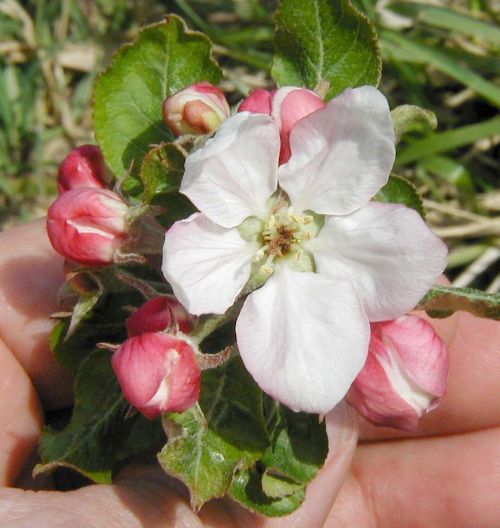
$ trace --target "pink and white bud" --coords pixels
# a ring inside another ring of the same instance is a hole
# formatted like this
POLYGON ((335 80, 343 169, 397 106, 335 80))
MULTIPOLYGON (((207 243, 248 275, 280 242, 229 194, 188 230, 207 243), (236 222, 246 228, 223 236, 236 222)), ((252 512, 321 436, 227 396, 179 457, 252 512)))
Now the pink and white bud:
POLYGON ((183 334, 189 334, 194 326, 194 318, 190 315, 173 295, 165 295, 156 297, 148 301, 140 307, 126 320, 126 324, 129 337, 132 337, 151 332, 158 332, 168 330, 172 327, 177 327, 183 334))
POLYGON ((63 193, 51 206, 48 211, 47 226, 48 235, 52 245, 56 251, 68 259, 78 263, 93 266, 104 265, 113 262, 114 256, 127 236, 127 228, 126 219, 128 211, 128 206, 118 195, 109 190, 87 187, 80 187, 63 193))
POLYGON ((166 412, 183 412, 195 404, 199 397, 201 372, 196 359, 196 354, 192 346, 182 339, 162 332, 157 333, 147 333, 127 339, 114 354, 112 360, 112 365, 122 389, 125 399, 149 419, 153 419, 166 412))
POLYGON ((289 136, 292 128, 298 121, 313 112, 325 106, 324 101, 314 92, 305 88, 289 87, 285 87, 269 92, 261 89, 257 89, 241 103, 238 111, 248 111, 252 113, 263 113, 272 116, 279 125, 280 129, 281 144, 280 157, 280 164, 286 163, 289 159, 291 155, 289 140, 289 136))
POLYGON ((446 345, 435 332, 432 326, 425 320, 416 316, 409 315, 390 321, 371 324, 372 332, 367 361, 363 369, 354 382, 347 396, 347 401, 365 418, 376 425, 393 427, 406 430, 411 430, 417 427, 419 420, 424 414, 438 405, 440 398, 446 393, 446 380, 449 364, 449 358, 446 345))
POLYGON ((60 194, 74 188, 85 187, 108 188, 111 181, 111 177, 106 167, 103 155, 99 147, 94 145, 82 145, 69 153, 60 165, 58 175, 58 189, 60 194))
POLYGON ((176 135, 189 134, 199 135, 214 133, 219 127, 230 115, 230 108, 222 90, 204 81, 190 86, 167 98, 163 104, 163 115, 167 124, 176 135))

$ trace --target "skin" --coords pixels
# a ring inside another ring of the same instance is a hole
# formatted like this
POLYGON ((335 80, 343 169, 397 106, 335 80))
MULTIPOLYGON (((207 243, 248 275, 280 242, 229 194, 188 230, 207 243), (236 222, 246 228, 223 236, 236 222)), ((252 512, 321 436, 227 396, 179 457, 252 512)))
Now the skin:
POLYGON ((0 525, 14 528, 37 527, 113 528, 162 527, 320 528, 416 528, 433 526, 443 528, 495 528, 500 517, 500 400, 498 390, 500 383, 500 324, 463 314, 435 323, 438 332, 450 344, 451 362, 448 393, 439 409, 425 417, 416 432, 406 433, 371 426, 360 421, 360 442, 358 446, 354 414, 345 406, 326 416, 332 450, 327 464, 310 486, 303 507, 288 518, 269 520, 252 515, 229 500, 211 501, 196 516, 189 507, 185 490, 153 466, 127 467, 112 486, 89 486, 68 492, 50 491, 50 479, 44 476, 33 481, 30 477, 43 418, 43 409, 55 409, 71 403, 71 379, 56 363, 48 350, 47 340, 51 325, 49 315, 57 310, 56 293, 63 279, 61 258, 53 253, 46 237, 43 220, 0 234, 0 373, 1 429, 0 462, 0 525))

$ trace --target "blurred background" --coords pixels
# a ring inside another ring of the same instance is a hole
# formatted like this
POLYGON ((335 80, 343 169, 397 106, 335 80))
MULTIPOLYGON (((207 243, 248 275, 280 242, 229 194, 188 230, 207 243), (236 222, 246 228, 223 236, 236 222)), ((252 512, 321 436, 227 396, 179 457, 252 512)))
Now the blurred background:
MULTIPOLYGON (((224 87, 233 103, 255 88, 273 86, 269 76, 273 39, 273 13, 277 2, 269 0, 94 0, 0 0, 0 227, 4 229, 43 215, 56 194, 56 175, 59 163, 73 147, 93 141, 91 106, 94 81, 99 72, 109 64, 115 49, 133 39, 142 25, 157 21, 170 11, 182 15, 190 27, 208 33, 215 45, 215 53, 225 72, 224 87)), ((385 60, 381 88, 393 107, 407 102, 435 111, 439 124, 436 132, 423 127, 406 136, 399 146, 395 172, 409 179, 423 194, 428 222, 450 247, 448 274, 456 286, 474 286, 493 292, 500 292, 500 115, 500 0, 403 2, 360 0, 354 3, 375 23, 385 60)))

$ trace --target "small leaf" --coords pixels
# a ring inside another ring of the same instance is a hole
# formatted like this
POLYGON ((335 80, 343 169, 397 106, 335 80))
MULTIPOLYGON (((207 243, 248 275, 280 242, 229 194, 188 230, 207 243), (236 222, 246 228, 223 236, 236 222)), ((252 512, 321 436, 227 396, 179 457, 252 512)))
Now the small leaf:
MULTIPOLYGON (((288 515, 297 509, 302 503, 305 497, 305 488, 301 487, 292 493, 277 497, 268 496, 263 490, 262 477, 261 473, 256 469, 238 472, 231 487, 231 497, 250 510, 260 513, 269 517, 274 517, 288 515)), ((266 489, 270 492, 268 479, 266 485, 266 489)))
POLYGON ((199 405, 183 413, 167 413, 167 430, 171 421, 181 427, 181 431, 170 437, 168 442, 159 455, 159 461, 166 472, 182 480, 189 487, 192 508, 198 509, 208 500, 223 496, 229 491, 236 469, 250 468, 269 445, 270 441, 263 418, 262 403, 262 393, 244 368, 240 358, 234 355, 230 360, 217 368, 203 372, 201 397, 199 405))
POLYGON ((144 186, 144 200, 147 204, 160 206, 163 212, 156 217, 166 229, 176 220, 190 216, 195 210, 190 201, 183 195, 179 193, 179 189, 184 170, 185 153, 178 145, 171 143, 164 143, 150 150, 141 164, 140 178, 144 186))
POLYGON ((391 113, 396 139, 396 143, 399 143, 402 136, 411 131, 421 130, 423 126, 425 128, 435 130, 438 124, 435 113, 429 110, 413 105, 401 105, 392 110, 391 113))
POLYGON ((280 475, 276 475, 266 470, 262 477, 262 489, 266 496, 276 499, 289 496, 300 490, 304 489, 304 485, 298 484, 291 479, 280 475))
POLYGON ((276 24, 275 51, 272 68, 272 76, 278 85, 304 86, 313 90, 324 81, 330 81, 330 87, 325 98, 330 99, 347 88, 365 85, 378 85, 381 73, 381 56, 375 31, 368 19, 354 8, 348 0, 333 1, 329 0, 281 0, 275 19, 276 24))
POLYGON ((163 121, 162 112, 162 103, 167 96, 191 84, 204 80, 217 84, 221 77, 220 69, 211 57, 211 44, 207 37, 200 33, 187 30, 183 20, 171 14, 164 22, 150 26, 141 31, 135 43, 120 48, 110 68, 99 77, 96 84, 94 102, 94 123, 97 138, 108 164, 119 178, 130 171, 130 176, 124 183, 124 190, 137 197, 143 189, 138 175, 143 158, 149 152, 151 145, 172 139, 172 135, 163 121))
POLYGON ((130 406, 122 397, 121 391, 111 366, 109 351, 96 350, 82 363, 76 378, 75 389, 75 405, 70 424, 61 431, 55 431, 48 427, 44 429, 40 446, 41 463, 35 469, 34 474, 52 470, 59 466, 69 467, 75 469, 96 482, 105 483, 111 482, 112 472, 135 456, 142 456, 147 453, 153 453, 164 435, 159 421, 154 422, 147 420, 139 414, 126 418, 130 406))
POLYGON ((323 465, 328 453, 328 442, 326 434, 326 427, 324 421, 320 423, 317 415, 294 412, 280 405, 277 417, 277 423, 274 430, 272 446, 266 452, 262 458, 262 463, 270 469, 299 483, 306 484, 312 480, 323 465))
POLYGON ((386 185, 380 189, 375 198, 375 200, 386 203, 399 203, 415 210, 425 219, 425 214, 421 197, 415 187, 405 179, 399 176, 391 175, 386 185))
POLYGON ((457 311, 466 311, 478 317, 500 320, 500 294, 489 294, 477 289, 469 288, 458 288, 439 286, 434 286, 420 302, 416 308, 420 310, 425 310, 431 317, 440 318, 448 317, 457 311))

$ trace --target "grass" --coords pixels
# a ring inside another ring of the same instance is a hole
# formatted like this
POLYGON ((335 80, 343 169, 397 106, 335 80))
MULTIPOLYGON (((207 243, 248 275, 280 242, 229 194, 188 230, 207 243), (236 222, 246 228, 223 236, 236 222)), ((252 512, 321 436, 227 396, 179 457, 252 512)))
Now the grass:
MULTIPOLYGON (((225 71, 224 87, 233 103, 254 88, 271 86, 268 72, 272 55, 272 13, 277 2, 261 0, 141 0, 134 2, 119 0, 25 0, 0 0, 0 224, 5 227, 42 215, 55 195, 55 177, 59 163, 72 147, 93 140, 91 117, 92 88, 97 73, 108 63, 115 49, 132 38, 141 26, 173 11, 183 16, 191 27, 207 32, 214 42, 216 54, 225 71)), ((451 247, 448 274, 457 284, 499 291, 500 243, 499 211, 500 205, 499 177, 500 121, 497 116, 500 103, 500 41, 499 16, 487 0, 439 1, 431 5, 414 2, 394 2, 383 8, 373 0, 359 0, 355 3, 373 20, 380 36, 384 59, 384 74, 381 88, 388 97, 392 107, 404 103, 418 104, 435 112, 439 123, 437 131, 421 129, 404 138, 399 148, 395 172, 410 179, 423 193, 428 213, 427 219, 451 247)))

